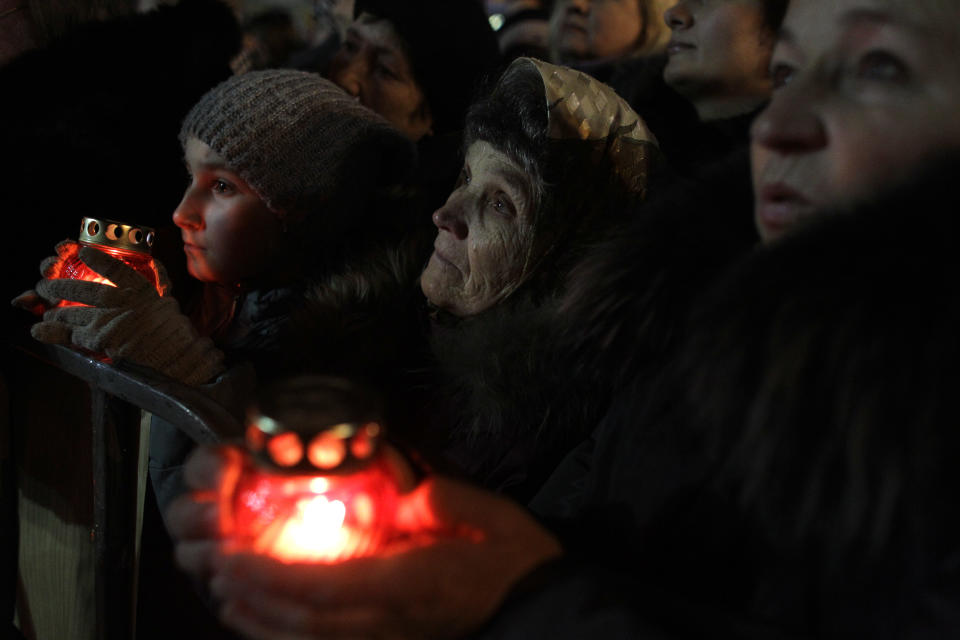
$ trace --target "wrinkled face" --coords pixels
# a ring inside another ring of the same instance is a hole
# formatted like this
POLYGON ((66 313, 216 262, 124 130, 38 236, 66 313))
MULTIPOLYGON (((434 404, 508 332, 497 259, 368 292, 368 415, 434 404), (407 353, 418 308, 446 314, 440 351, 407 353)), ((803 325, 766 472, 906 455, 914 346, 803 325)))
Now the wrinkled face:
POLYGON ((192 276, 204 282, 232 285, 266 273, 271 267, 281 244, 282 232, 280 220, 238 175, 230 170, 219 155, 203 142, 191 136, 185 144, 185 162, 192 180, 173 216, 173 221, 181 229, 188 270, 192 276))
POLYGON ((359 100, 361 104, 380 114, 411 140, 416 141, 431 132, 432 118, 423 92, 413 75, 412 65, 401 39, 389 21, 375 18, 363 13, 348 29, 343 44, 331 62, 328 74, 330 79, 359 100))
POLYGON ((795 0, 790 3, 781 37, 775 47, 771 67, 775 89, 771 103, 755 122, 751 134, 756 226, 765 242, 776 238, 824 205, 844 203, 868 195, 936 151, 960 144, 960 69, 955 58, 960 44, 960 5, 950 0, 795 0))
POLYGON ((430 302, 458 316, 469 316, 488 309, 506 297, 522 280, 533 237, 530 184, 522 169, 504 154, 485 141, 477 141, 468 148, 460 181, 444 205, 433 214, 433 222, 439 228, 432 256, 421 277, 421 288, 430 302))
POLYGON ((666 10, 664 18, 672 33, 667 48, 669 58, 663 74, 666 82, 683 95, 695 99, 705 94, 729 94, 766 92, 769 86, 767 79, 768 66, 773 35, 764 24, 763 0, 681 0, 666 10))
POLYGON ((560 62, 568 62, 619 57, 629 54, 635 46, 643 31, 643 18, 638 0, 557 0, 552 11, 550 25, 550 43, 560 62))

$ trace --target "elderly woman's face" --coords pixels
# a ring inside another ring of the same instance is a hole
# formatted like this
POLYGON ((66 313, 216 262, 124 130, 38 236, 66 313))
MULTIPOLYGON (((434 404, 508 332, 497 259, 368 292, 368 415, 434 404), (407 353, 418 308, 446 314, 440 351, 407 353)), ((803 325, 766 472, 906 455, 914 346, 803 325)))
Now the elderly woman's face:
POLYGON ((839 204, 865 196, 939 149, 960 144, 960 69, 956 62, 960 37, 960 5, 952 0, 792 0, 786 17, 782 34, 774 50, 771 68, 775 87, 773 100, 752 126, 752 153, 756 224, 763 240, 773 240, 824 205, 839 204))
POLYGON ((551 16, 549 41, 562 62, 620 57, 630 53, 640 37, 644 26, 638 0, 557 0, 551 16))
POLYGON ((421 288, 431 303, 458 316, 468 316, 484 311, 502 300, 521 282, 533 239, 531 200, 529 180, 519 166, 486 141, 476 141, 468 148, 460 181, 443 206, 433 214, 433 222, 439 228, 432 256, 421 277, 421 288))

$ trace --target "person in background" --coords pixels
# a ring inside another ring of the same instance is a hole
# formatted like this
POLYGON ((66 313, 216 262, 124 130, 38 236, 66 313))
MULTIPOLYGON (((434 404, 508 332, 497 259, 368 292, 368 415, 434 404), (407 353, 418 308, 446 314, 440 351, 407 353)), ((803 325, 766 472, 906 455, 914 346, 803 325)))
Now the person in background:
POLYGON ((671 167, 681 175, 694 176, 705 167, 747 144, 750 123, 769 98, 772 87, 768 68, 774 40, 786 7, 786 0, 710 0, 706 3, 680 0, 665 10, 664 17, 671 34, 665 57, 652 70, 656 73, 623 78, 622 92, 634 108, 645 117, 660 141, 671 167))
POLYGON ((550 20, 549 43, 552 60, 559 64, 569 65, 586 70, 602 81, 608 80, 599 70, 599 66, 631 57, 653 55, 663 51, 670 34, 662 19, 663 12, 667 5, 666 0, 557 0, 553 6, 550 20))
POLYGON ((500 20, 499 24, 495 24, 499 46, 504 59, 507 63, 519 57, 530 57, 546 60, 550 59, 548 47, 549 15, 547 3, 542 0, 512 0, 505 2, 487 2, 487 10, 493 20, 500 20))
POLYGON ((550 60, 579 69, 610 85, 635 108, 635 94, 646 94, 646 86, 658 77, 669 32, 661 17, 670 0, 558 0, 552 5, 548 36, 550 60))
POLYGON ((495 35, 480 4, 472 0, 413 0, 402 2, 387 0, 358 0, 355 6, 355 21, 348 27, 343 43, 324 74, 365 105, 383 116, 410 139, 418 143, 421 179, 429 194, 423 205, 430 212, 442 203, 456 179, 456 172, 461 163, 459 150, 466 111, 483 80, 500 72, 500 56, 495 35))
POLYGON ((288 63, 289 68, 323 72, 342 43, 343 36, 353 17, 353 0, 316 0, 313 4, 312 34, 307 47, 293 54, 288 63))
POLYGON ((234 61, 234 72, 238 73, 261 69, 280 68, 290 66, 291 58, 306 47, 297 31, 290 12, 279 7, 265 10, 250 17, 242 24, 243 40, 242 64, 239 59, 234 61))
POLYGON ((587 378, 604 379, 609 370, 621 371, 620 381, 633 379, 643 368, 656 375, 682 331, 676 328, 683 311, 726 265, 758 241, 750 215, 753 208, 749 156, 749 127, 766 97, 743 92, 742 86, 766 86, 769 95, 770 82, 766 68, 787 0, 739 1, 718 0, 700 3, 677 2, 666 11, 667 18, 676 13, 690 16, 683 21, 673 20, 673 42, 683 38, 689 50, 663 60, 669 74, 660 66, 648 68, 657 72, 646 79, 634 78, 643 90, 634 96, 633 105, 648 123, 660 143, 667 164, 666 181, 645 205, 649 211, 608 239, 579 266, 563 306, 571 328, 557 341, 581 356, 587 378), (672 82, 690 82, 684 78, 695 78, 702 89, 700 100, 748 109, 740 114, 733 109, 698 113, 695 102, 673 89, 672 82), (628 360, 618 355, 631 352, 643 355, 628 360))
POLYGON ((782 16, 785 3, 766 0, 713 0, 706 2, 680 0, 666 10, 664 18, 672 33, 667 47, 668 61, 664 70, 664 78, 669 85, 693 104, 701 121, 718 120, 755 111, 770 98, 771 84, 768 73, 769 61, 778 23, 782 16))
POLYGON ((960 123, 953 113, 960 100, 960 76, 949 57, 960 48, 960 36, 955 5, 927 0, 909 5, 887 0, 869 4, 847 0, 835 4, 812 0, 792 2, 769 68, 774 90, 772 101, 752 125, 751 146, 757 227, 764 241, 773 241, 829 206, 869 197, 878 186, 894 182, 940 151, 960 145, 960 123), (824 11, 826 27, 816 30, 816 11, 824 11), (835 67, 836 79, 831 81, 823 69, 835 67), (866 10, 875 5, 876 15, 866 10))

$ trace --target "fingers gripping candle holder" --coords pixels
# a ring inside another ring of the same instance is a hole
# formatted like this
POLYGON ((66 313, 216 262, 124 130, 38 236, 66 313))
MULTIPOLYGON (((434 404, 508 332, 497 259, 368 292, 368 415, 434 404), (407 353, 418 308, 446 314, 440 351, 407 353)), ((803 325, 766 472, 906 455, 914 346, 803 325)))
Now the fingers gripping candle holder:
MULTIPOLYGON (((156 265, 150 254, 155 237, 155 232, 152 228, 132 225, 110 220, 83 217, 78 240, 80 245, 95 248, 122 261, 142 276, 155 287, 161 296, 164 292, 156 265)), ((57 273, 52 277, 82 280, 115 286, 114 284, 88 267, 74 252, 70 257, 64 260, 57 273)), ((68 301, 62 301, 59 306, 70 306, 80 304, 68 301)))
POLYGON ((342 379, 309 376, 291 379, 269 387, 249 413, 246 435, 247 453, 237 477, 227 479, 221 491, 220 515, 222 532, 241 550, 266 555, 285 562, 334 562, 378 553, 392 533, 398 497, 397 483, 380 446, 384 433, 376 396, 342 379))

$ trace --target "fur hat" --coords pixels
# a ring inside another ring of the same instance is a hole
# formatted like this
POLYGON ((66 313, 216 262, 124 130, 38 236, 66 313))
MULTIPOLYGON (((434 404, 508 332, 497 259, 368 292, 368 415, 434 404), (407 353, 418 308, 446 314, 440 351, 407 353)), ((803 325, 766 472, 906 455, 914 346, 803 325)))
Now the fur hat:
POLYGON ((260 196, 270 209, 281 215, 302 214, 336 197, 342 189, 384 186, 400 181, 413 164, 413 147, 385 119, 364 107, 334 84, 313 73, 289 70, 265 70, 235 76, 223 82, 205 94, 186 116, 180 134, 181 143, 193 136, 209 146, 260 196))

